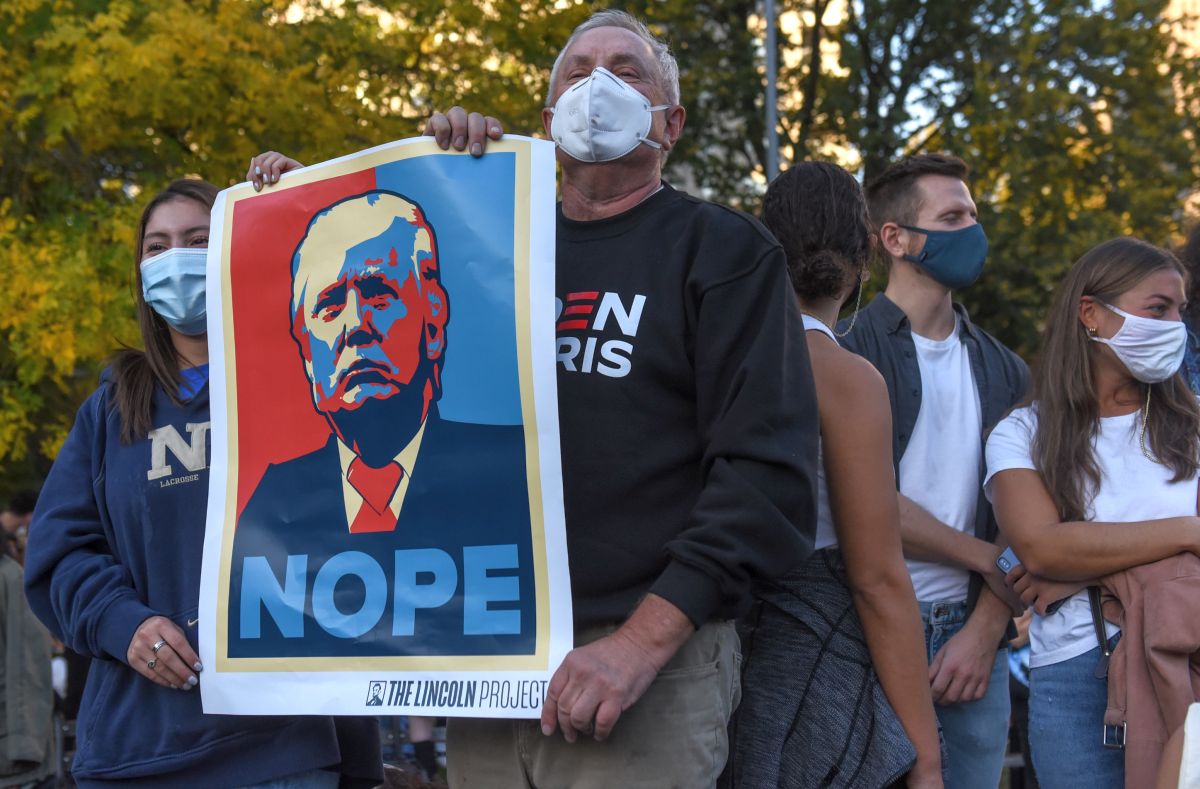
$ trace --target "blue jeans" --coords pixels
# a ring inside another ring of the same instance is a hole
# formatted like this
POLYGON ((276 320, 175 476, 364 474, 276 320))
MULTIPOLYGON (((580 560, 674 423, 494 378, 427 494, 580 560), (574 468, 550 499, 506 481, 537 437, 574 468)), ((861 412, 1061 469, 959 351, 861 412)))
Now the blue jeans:
MULTIPOLYGON (((1040 785, 1046 789, 1121 789, 1124 785, 1124 751, 1104 747, 1102 740, 1104 717, 1107 699, 1107 680, 1095 678, 1094 671, 1101 652, 1097 646, 1085 654, 1057 663, 1032 669, 1030 674, 1029 739, 1034 765, 1040 785)), ((1109 642, 1115 646, 1119 634, 1109 642)))
MULTIPOLYGON (((1010 713, 1007 649, 999 649, 995 656, 985 696, 977 701, 934 706, 945 742, 946 762, 943 767, 946 789, 995 789, 1000 781, 1007 741, 1010 713)), ((927 655, 930 662, 947 641, 961 630, 967 618, 966 602, 931 602, 918 603, 925 628, 927 655)))

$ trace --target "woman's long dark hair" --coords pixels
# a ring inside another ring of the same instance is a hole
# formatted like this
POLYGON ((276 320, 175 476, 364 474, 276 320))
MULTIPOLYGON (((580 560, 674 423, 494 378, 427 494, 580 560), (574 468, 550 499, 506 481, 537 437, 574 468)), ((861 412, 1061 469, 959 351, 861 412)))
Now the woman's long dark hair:
POLYGON ((180 403, 178 393, 180 382, 180 359, 174 347, 166 321, 147 305, 143 296, 140 267, 147 224, 154 211, 164 204, 177 200, 193 200, 211 211, 219 189, 215 186, 199 179, 186 179, 173 182, 146 205, 139 222, 134 253, 134 275, 133 286, 144 350, 126 347, 117 351, 111 361, 111 378, 113 389, 113 401, 121 419, 121 440, 126 443, 132 443, 152 430, 152 408, 155 385, 161 386, 176 403, 180 403))
MULTIPOLYGON (((1073 265, 1056 292, 1045 330, 1042 351, 1033 380, 1033 396, 1037 410, 1037 428, 1033 444, 1033 459, 1063 520, 1085 520, 1088 516, 1088 502, 1101 483, 1101 475, 1091 442, 1099 428, 1099 407, 1094 386, 1091 353, 1094 347, 1078 317, 1080 299, 1086 295, 1109 304, 1151 274, 1164 269, 1177 270, 1187 282, 1187 273, 1172 253, 1134 238, 1115 238, 1089 250, 1073 265)), ((1151 453, 1174 472, 1174 482, 1193 477, 1200 467, 1200 407, 1182 376, 1177 373, 1162 383, 1149 384, 1150 416, 1145 432, 1151 453)))

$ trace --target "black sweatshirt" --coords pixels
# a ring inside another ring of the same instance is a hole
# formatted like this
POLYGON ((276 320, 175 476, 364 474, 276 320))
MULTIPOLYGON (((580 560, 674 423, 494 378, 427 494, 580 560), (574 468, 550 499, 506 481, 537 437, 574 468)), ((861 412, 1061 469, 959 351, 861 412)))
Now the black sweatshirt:
POLYGON ((695 625, 740 614, 748 607, 751 580, 783 573, 811 553, 815 524, 817 409, 804 332, 781 248, 761 225, 744 214, 664 188, 631 211, 600 221, 576 222, 559 215, 557 229, 557 363, 566 526, 576 629, 624 621, 647 591, 655 593, 681 609, 695 625))

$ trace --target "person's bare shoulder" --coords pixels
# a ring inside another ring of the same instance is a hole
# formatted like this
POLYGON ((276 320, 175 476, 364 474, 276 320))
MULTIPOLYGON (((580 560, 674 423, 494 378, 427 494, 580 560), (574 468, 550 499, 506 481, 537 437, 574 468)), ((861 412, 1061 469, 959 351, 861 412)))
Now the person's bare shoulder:
POLYGON ((822 419, 850 417, 856 415, 860 418, 878 418, 881 413, 890 413, 886 383, 880 374, 868 360, 837 345, 823 335, 810 340, 809 349, 822 419))

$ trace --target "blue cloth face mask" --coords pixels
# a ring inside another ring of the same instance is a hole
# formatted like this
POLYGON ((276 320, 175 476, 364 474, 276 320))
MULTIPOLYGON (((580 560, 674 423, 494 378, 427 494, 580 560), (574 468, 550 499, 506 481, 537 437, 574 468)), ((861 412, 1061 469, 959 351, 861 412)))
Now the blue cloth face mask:
POLYGON ((140 265, 143 295, 147 304, 171 326, 184 335, 194 336, 203 334, 207 331, 206 310, 206 249, 174 248, 142 261, 140 265))
POLYGON ((936 281, 951 290, 957 290, 973 284, 981 273, 987 255, 988 245, 986 234, 979 222, 967 227, 952 231, 929 230, 913 226, 899 225, 901 228, 926 235, 926 243, 918 255, 903 254, 904 259, 921 267, 936 281))

